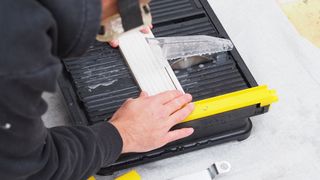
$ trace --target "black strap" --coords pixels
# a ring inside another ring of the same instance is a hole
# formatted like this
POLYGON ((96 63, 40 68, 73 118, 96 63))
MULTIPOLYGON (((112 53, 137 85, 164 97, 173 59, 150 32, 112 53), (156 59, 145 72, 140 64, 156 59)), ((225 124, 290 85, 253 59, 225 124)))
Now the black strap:
POLYGON ((118 6, 120 15, 122 19, 122 24, 125 31, 127 31, 140 26, 144 24, 140 8, 139 0, 118 0, 118 6))

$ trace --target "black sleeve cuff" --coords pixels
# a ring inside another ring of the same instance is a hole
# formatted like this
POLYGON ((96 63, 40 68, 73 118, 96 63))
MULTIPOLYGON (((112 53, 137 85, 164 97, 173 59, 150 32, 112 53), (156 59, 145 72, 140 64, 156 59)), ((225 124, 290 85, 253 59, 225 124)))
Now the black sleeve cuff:
POLYGON ((104 165, 109 165, 115 162, 119 157, 122 151, 123 146, 123 142, 121 137, 117 129, 110 123, 106 122, 102 122, 94 125, 90 127, 94 132, 96 135, 100 145, 98 146, 102 148, 102 152, 105 152, 104 165))

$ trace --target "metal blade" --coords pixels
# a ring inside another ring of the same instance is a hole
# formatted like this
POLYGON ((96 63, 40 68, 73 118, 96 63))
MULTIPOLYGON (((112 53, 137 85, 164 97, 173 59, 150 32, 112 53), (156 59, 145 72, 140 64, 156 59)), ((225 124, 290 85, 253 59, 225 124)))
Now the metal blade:
POLYGON ((160 46, 162 50, 164 57, 168 60, 172 60, 181 58, 182 59, 195 56, 211 55, 212 54, 222 52, 229 51, 233 49, 233 45, 230 40, 214 37, 202 35, 196 35, 194 36, 186 36, 168 37, 150 38, 146 38, 152 50, 153 46, 160 46))
POLYGON ((205 56, 191 56, 193 57, 181 58, 180 58, 176 60, 172 60, 170 63, 172 69, 176 70, 185 69, 190 67, 193 66, 210 61, 210 58, 209 58, 205 56))

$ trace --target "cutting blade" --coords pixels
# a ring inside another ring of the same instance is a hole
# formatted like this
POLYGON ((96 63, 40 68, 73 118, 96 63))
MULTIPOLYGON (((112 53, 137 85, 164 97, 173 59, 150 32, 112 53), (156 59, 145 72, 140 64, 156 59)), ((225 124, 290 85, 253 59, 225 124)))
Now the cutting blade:
MULTIPOLYGON (((231 51, 233 49, 233 45, 231 41, 227 39, 219 38, 210 36, 202 35, 196 35, 192 36, 186 36, 168 37, 146 38, 151 48, 154 46, 160 46, 162 50, 163 56, 168 60, 180 59, 184 59, 189 57, 198 56, 209 55, 221 52, 231 51)), ((189 63, 192 64, 194 63, 189 63)))

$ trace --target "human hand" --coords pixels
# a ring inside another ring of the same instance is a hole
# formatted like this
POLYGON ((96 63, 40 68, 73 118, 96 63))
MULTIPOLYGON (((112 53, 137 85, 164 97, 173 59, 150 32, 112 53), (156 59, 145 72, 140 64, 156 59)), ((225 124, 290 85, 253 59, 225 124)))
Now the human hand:
POLYGON ((110 121, 118 130, 123 140, 123 148, 122 153, 135 152, 147 152, 161 147, 173 141, 184 138, 191 135, 194 131, 193 128, 186 128, 170 131, 173 126, 183 121, 193 110, 195 106, 191 103, 192 97, 190 94, 183 94, 182 92, 174 90, 176 91, 169 91, 153 96, 149 96, 143 91, 137 99, 128 99, 113 116, 110 121))
MULTIPOLYGON (((109 18, 114 15, 118 13, 118 11, 117 0, 102 0, 102 15, 101 19, 102 21, 109 18)), ((116 39, 109 42, 110 45, 115 48, 119 46, 119 42, 116 39)), ((153 27, 151 24, 150 26, 145 28, 141 30, 141 32, 146 34, 150 32, 150 31, 153 27)), ((145 4, 147 4, 151 1, 149 0, 140 0, 140 3, 144 5, 145 4)))

